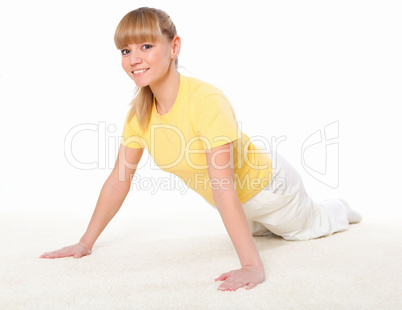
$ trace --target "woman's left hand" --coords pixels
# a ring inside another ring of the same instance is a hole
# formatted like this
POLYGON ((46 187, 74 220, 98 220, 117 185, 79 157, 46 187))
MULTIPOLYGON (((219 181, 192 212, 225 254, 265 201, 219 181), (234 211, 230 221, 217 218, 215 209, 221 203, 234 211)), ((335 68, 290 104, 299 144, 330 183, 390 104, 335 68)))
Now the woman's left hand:
POLYGON ((218 290, 227 291, 234 291, 241 287, 245 287, 246 289, 250 289, 261 283, 265 280, 265 273, 263 268, 243 267, 238 270, 234 270, 223 274, 214 280, 217 281, 224 281, 218 288, 218 290))

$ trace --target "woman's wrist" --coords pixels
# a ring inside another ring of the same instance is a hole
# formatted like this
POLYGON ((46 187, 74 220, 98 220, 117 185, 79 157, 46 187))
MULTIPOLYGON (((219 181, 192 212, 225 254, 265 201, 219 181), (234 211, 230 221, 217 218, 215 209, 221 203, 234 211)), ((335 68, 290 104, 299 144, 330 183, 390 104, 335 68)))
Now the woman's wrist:
POLYGON ((85 237, 82 237, 79 242, 79 244, 81 244, 85 246, 90 250, 92 250, 93 244, 92 244, 88 242, 83 239, 85 237))
POLYGON ((247 269, 251 269, 260 270, 264 271, 264 267, 262 261, 260 260, 257 262, 253 263, 249 263, 241 264, 241 267, 247 269))

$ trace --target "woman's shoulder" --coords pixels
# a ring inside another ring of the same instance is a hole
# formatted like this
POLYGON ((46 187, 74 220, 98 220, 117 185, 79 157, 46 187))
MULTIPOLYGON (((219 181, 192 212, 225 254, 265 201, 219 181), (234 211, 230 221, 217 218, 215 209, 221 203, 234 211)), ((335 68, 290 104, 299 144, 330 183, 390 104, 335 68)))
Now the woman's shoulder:
POLYGON ((211 115, 215 115, 221 111, 225 111, 229 112, 234 113, 233 107, 232 107, 230 102, 222 90, 211 83, 209 83, 197 78, 186 76, 185 79, 187 94, 185 95, 186 99, 186 104, 193 119, 197 120, 206 113, 211 115))
POLYGON ((194 77, 188 76, 183 76, 186 80, 188 85, 187 90, 188 94, 191 95, 192 99, 199 100, 212 95, 219 95, 224 96, 224 94, 222 90, 211 83, 202 80, 194 77))

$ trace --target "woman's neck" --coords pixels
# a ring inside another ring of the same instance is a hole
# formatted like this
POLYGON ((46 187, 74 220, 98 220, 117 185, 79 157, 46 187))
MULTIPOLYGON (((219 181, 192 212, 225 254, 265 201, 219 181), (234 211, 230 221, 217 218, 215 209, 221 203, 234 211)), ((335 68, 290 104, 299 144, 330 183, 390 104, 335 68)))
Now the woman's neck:
POLYGON ((157 109, 158 113, 162 115, 168 113, 173 106, 177 97, 179 89, 180 83, 180 75, 176 69, 168 73, 166 77, 160 80, 157 85, 150 85, 152 91, 155 97, 155 101, 157 105, 157 109))

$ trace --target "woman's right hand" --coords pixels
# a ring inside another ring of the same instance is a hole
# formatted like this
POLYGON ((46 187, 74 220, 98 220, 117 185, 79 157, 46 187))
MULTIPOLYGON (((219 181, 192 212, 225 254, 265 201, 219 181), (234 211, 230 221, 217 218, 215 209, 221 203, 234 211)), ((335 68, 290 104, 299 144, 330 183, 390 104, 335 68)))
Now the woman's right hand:
POLYGON ((51 258, 49 259, 67 257, 73 256, 75 258, 80 258, 84 256, 89 255, 91 254, 91 250, 88 246, 81 242, 77 243, 77 244, 61 248, 61 249, 50 252, 47 252, 41 255, 39 258, 51 258))

